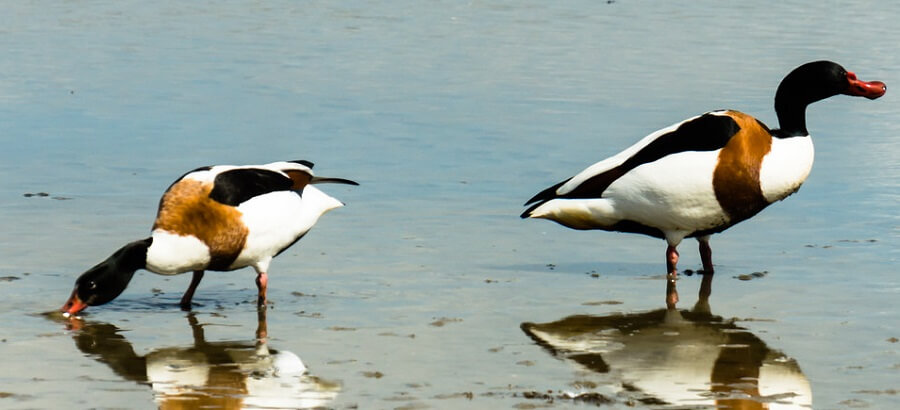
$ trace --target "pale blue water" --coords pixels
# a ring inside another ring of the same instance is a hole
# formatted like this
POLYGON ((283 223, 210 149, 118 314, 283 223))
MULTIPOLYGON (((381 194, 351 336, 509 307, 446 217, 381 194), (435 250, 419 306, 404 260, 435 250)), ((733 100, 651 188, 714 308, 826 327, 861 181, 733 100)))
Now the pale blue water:
MULTIPOLYGON (((710 304, 718 316, 759 319, 737 324, 796 361, 811 386, 814 408, 892 408, 900 379, 898 294, 900 158, 900 106, 892 87, 900 82, 900 6, 883 2, 769 2, 735 5, 719 2, 616 2, 227 2, 17 2, 4 5, 0 21, 0 276, 18 278, 0 283, 0 408, 155 408, 151 386, 124 377, 73 344, 80 332, 34 314, 60 307, 76 276, 124 243, 147 235, 161 192, 182 173, 201 165, 309 159, 320 175, 356 179, 361 187, 324 187, 349 205, 325 216, 311 234, 272 264, 269 345, 301 356, 313 375, 342 386, 326 406, 340 408, 491 408, 546 404, 522 392, 573 390, 573 382, 592 381, 609 396, 619 381, 552 356, 518 329, 521 322, 552 322, 573 314, 635 313, 663 307, 663 242, 622 234, 574 232, 543 221, 520 221, 521 204, 534 193, 627 146, 651 131, 714 108, 737 108, 775 126, 772 98, 778 82, 792 68, 808 60, 833 59, 866 80, 886 81, 890 91, 876 102, 840 96, 811 106, 807 120, 818 151, 812 175, 799 193, 712 240, 718 272, 710 304), (767 270, 762 278, 743 282, 732 277, 767 270), (619 301, 620 305, 589 305, 598 301, 619 301), (24 197, 42 191, 50 197, 24 197)), ((114 304, 89 310, 88 321, 118 327, 138 356, 194 343, 190 325, 175 305, 190 278, 166 278, 143 272, 114 304)), ((209 273, 198 291, 196 314, 210 340, 253 343, 256 326, 252 272, 209 273)), ((693 306, 699 279, 681 281, 681 308, 693 306)), ((683 268, 699 266, 694 242, 681 245, 683 268)), ((634 398, 611 395, 619 408, 634 398)))

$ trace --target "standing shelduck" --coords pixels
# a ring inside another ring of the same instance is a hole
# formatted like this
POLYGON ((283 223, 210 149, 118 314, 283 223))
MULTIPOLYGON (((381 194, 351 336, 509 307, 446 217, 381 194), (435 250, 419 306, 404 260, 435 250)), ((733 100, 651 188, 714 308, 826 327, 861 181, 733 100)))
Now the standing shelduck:
POLYGON ((66 316, 73 315, 88 307, 108 303, 122 293, 138 269, 146 269, 158 274, 172 275, 193 271, 193 278, 180 303, 183 310, 190 309, 192 297, 206 270, 228 271, 250 266, 257 272, 258 304, 265 307, 269 265, 273 258, 302 238, 315 224, 320 216, 333 209, 343 206, 341 202, 311 185, 325 183, 359 184, 346 179, 317 177, 312 174, 313 163, 303 160, 247 166, 220 165, 195 169, 175 181, 162 196, 150 237, 127 244, 112 255, 80 276, 69 299, 61 309, 66 316))
MULTIPOLYGON (((526 202, 527 209, 520 217, 549 219, 570 228, 584 230, 594 229, 645 234, 667 240, 666 260, 669 281, 676 279, 678 255, 676 248, 685 237, 697 237, 704 272, 711 274, 713 270, 709 237, 753 216, 769 205, 794 193, 807 178, 813 163, 813 144, 806 127, 805 111, 808 104, 840 94, 878 99, 886 92, 886 85, 880 81, 864 82, 838 64, 828 61, 816 61, 797 67, 783 79, 775 94, 775 109, 781 129, 771 130, 758 120, 741 112, 726 110, 708 112, 654 132, 620 153, 592 165, 576 175, 542 191, 526 202)), ((666 300, 672 307, 677 300, 666 300)))

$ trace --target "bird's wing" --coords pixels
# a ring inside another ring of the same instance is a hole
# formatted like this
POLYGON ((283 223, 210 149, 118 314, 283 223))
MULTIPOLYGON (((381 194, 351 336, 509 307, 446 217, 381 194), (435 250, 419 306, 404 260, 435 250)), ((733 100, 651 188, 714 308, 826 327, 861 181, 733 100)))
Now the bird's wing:
MULTIPOLYGON (((225 205, 236 206, 254 197, 277 191, 292 190, 295 184, 294 180, 285 173, 270 169, 254 167, 243 167, 226 170, 215 176, 212 191, 208 194, 210 198, 225 205)), ((303 183, 301 187, 307 185, 303 183)))
POLYGON ((600 198, 607 187, 629 171, 641 165, 655 161, 669 155, 687 151, 712 151, 723 148, 730 139, 740 128, 730 111, 715 111, 694 117, 652 133, 630 147, 616 155, 596 163, 570 178, 542 191, 529 200, 526 205, 537 202, 544 202, 556 198, 600 198))
POLYGON ((303 160, 296 161, 283 161, 257 166, 237 167, 222 171, 215 176, 213 188, 209 196, 216 201, 227 205, 236 206, 254 197, 276 191, 283 191, 290 190, 300 192, 309 184, 324 183, 338 183, 354 185, 359 185, 355 182, 346 179, 317 177, 312 172, 313 163, 303 160))

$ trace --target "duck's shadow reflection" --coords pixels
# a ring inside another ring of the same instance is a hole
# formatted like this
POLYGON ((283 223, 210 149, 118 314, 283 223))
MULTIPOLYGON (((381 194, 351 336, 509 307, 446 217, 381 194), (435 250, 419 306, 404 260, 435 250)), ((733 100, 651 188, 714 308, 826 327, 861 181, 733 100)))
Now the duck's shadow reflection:
MULTIPOLYGON (((672 302, 667 308, 647 312, 601 316, 577 315, 546 323, 523 323, 521 327, 525 333, 555 356, 571 361, 591 371, 604 374, 623 396, 660 407, 765 409, 786 408, 811 408, 811 391, 809 382, 794 360, 768 346, 750 331, 711 313, 708 301, 710 278, 704 277, 700 300, 692 310, 678 310, 672 302)), ((669 286, 669 293, 676 293, 674 282, 669 286)))
POLYGON ((142 356, 137 353, 118 327, 109 323, 82 321, 69 321, 76 347, 90 357, 108 366, 124 379, 151 386, 159 408, 217 408, 228 409, 251 408, 313 408, 325 406, 340 392, 340 384, 321 380, 308 374, 302 360, 292 352, 275 350, 267 345, 266 309, 260 309, 255 341, 206 342, 203 326, 194 314, 188 314, 187 319, 193 335, 193 346, 158 348, 142 356))

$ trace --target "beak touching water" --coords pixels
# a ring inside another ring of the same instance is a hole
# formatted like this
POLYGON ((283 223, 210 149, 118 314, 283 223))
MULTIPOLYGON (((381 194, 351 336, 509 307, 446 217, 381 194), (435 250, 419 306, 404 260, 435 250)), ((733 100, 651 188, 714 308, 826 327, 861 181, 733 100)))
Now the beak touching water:
POLYGON ((66 303, 62 306, 61 311, 64 317, 70 317, 75 315, 85 309, 88 305, 78 297, 77 292, 77 287, 73 291, 70 297, 66 303))

